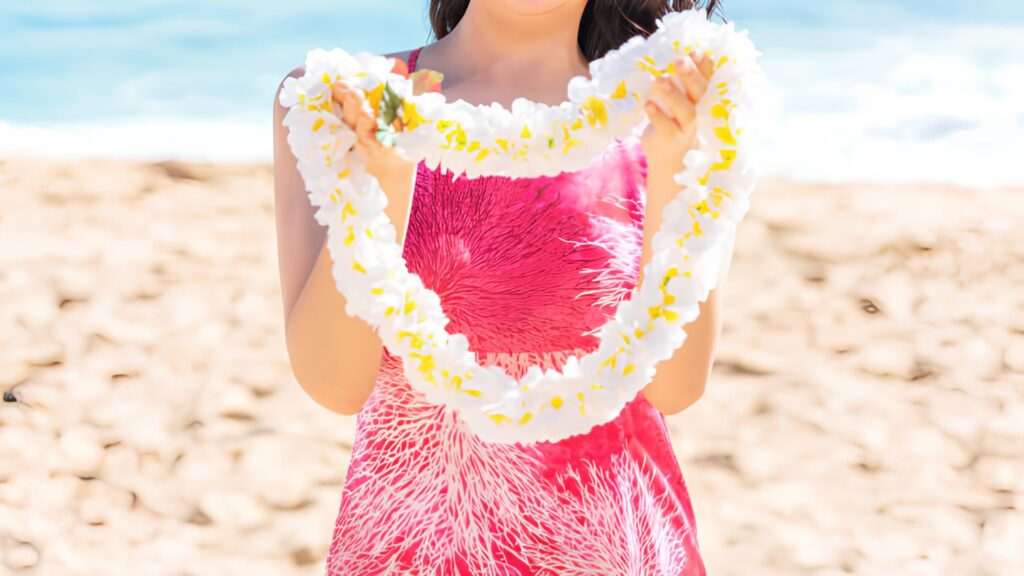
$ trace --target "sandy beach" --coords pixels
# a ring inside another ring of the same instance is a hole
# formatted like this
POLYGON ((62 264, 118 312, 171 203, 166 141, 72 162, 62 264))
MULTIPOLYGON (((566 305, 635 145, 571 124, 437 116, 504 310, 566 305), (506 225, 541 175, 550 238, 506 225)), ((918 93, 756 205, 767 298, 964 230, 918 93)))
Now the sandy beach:
MULTIPOLYGON (((321 575, 353 441, 355 417, 330 413, 305 396, 289 370, 284 341, 274 233, 272 175, 270 165, 0 158, 0 385, 0 574, 51 576, 301 576, 321 575)), ((715 370, 704 397, 684 413, 667 418, 695 509, 701 548, 712 576, 784 575, 893 575, 1012 576, 1024 572, 1024 188, 975 189, 939 184, 822 184, 765 179, 742 226, 724 298, 726 319, 715 370)))

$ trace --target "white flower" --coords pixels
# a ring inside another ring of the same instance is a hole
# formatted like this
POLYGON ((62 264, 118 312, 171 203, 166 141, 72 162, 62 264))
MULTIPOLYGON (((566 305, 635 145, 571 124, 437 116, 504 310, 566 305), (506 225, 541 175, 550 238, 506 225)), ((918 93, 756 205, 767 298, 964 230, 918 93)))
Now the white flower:
POLYGON ((404 373, 413 387, 430 401, 455 409, 464 424, 486 441, 507 443, 561 440, 613 419, 655 374, 657 363, 669 357, 686 340, 685 325, 699 315, 699 305, 716 286, 760 172, 757 154, 760 117, 755 105, 765 84, 756 56, 760 55, 744 32, 709 22, 701 9, 666 14, 650 37, 635 36, 590 64, 591 79, 580 75, 567 82, 567 101, 551 106, 517 97, 508 110, 496 103, 476 106, 462 100, 447 102, 441 93, 413 94, 411 80, 391 72, 393 60, 365 52, 353 55, 341 49, 308 51, 305 75, 284 81, 279 102, 290 109, 283 121, 318 223, 327 227, 335 286, 347 298, 346 313, 363 318, 375 328, 390 351, 402 357, 404 373), (355 135, 340 119, 340 107, 332 100, 330 86, 339 81, 370 91, 387 82, 418 120, 394 137, 396 144, 432 169, 442 165, 457 174, 532 177, 580 169, 606 150, 615 138, 629 137, 647 119, 640 105, 649 97, 654 78, 675 56, 692 49, 708 53, 717 64, 710 89, 697 105, 696 148, 687 152, 674 179, 683 189, 664 209, 661 228, 653 235, 654 256, 644 269, 644 281, 598 331, 599 348, 581 358, 569 357, 560 371, 532 366, 518 382, 497 366, 481 367, 463 334, 449 334, 439 296, 408 270, 392 224, 385 214, 387 198, 377 181, 367 174, 365 158, 354 149, 355 135))

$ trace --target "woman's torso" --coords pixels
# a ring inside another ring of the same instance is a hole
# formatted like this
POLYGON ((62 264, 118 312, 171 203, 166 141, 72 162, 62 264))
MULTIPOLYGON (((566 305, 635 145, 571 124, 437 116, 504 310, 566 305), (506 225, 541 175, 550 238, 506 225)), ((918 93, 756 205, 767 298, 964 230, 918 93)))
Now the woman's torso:
MULTIPOLYGON (((451 409, 430 404, 408 386, 399 361, 385 349, 374 389, 358 416, 356 437, 327 563, 327 574, 498 574, 704 575, 690 499, 661 414, 640 393, 613 421, 557 443, 485 444, 468 431, 451 409)), ((597 348, 596 330, 634 286, 641 255, 646 165, 638 135, 617 141, 584 169, 548 177, 518 178, 491 176, 471 179, 419 163, 403 253, 410 269, 439 294, 451 331, 465 334, 482 365, 498 364, 518 379, 531 364, 558 369, 569 355, 583 355, 597 348)), ((410 55, 410 71, 415 69, 417 50, 410 55)))

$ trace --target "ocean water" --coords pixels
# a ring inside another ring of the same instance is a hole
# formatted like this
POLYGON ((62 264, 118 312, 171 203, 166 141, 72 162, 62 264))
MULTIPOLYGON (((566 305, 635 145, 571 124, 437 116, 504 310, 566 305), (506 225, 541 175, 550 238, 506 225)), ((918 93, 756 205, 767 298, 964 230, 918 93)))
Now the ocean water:
MULTIPOLYGON (((275 88, 287 72, 303 62, 307 50, 318 47, 382 53, 408 49, 431 41, 426 18, 427 0, 306 0, 288 4, 230 0, 137 0, 131 3, 111 0, 0 0, 0 154, 28 153, 58 156, 92 156, 200 160, 271 160, 272 152, 271 116, 275 88)), ((927 180, 981 185, 1024 184, 1024 163, 1019 162, 1024 121, 1024 4, 1007 0, 980 0, 970 3, 947 0, 833 0, 829 2, 725 0, 723 13, 740 29, 748 29, 758 48, 778 105, 766 138, 765 174, 835 182, 855 180, 927 180)))

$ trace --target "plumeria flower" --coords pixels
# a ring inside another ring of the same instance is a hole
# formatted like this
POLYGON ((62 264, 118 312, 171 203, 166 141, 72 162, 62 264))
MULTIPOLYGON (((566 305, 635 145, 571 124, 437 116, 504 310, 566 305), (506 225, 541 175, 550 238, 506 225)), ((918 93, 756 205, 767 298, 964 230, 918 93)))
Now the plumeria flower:
POLYGON ((700 314, 699 306, 716 284, 757 180, 755 103, 761 76, 754 47, 744 32, 709 23, 701 9, 666 14, 651 37, 635 36, 590 64, 590 78, 579 76, 568 83, 569 100, 554 107, 517 98, 509 110, 497 104, 474 106, 465 101, 447 102, 440 90, 442 76, 424 68, 410 75, 405 61, 340 50, 308 52, 305 75, 284 82, 280 103, 290 109, 284 120, 318 222, 327 227, 335 283, 348 300, 345 313, 363 318, 375 328, 388 349, 401 357, 409 384, 431 402, 456 409, 463 423, 485 441, 505 443, 564 439, 611 420, 653 376, 657 363, 669 357, 686 339, 685 325, 700 314), (433 168, 443 165, 457 174, 535 177, 583 168, 617 138, 628 136, 645 118, 651 121, 643 133, 649 168, 660 162, 682 190, 664 206, 662 226, 653 235, 654 256, 644 267, 644 280, 596 332, 602 341, 594 352, 567 360, 561 370, 530 368, 518 382, 498 366, 480 366, 464 335, 449 333, 439 296, 408 270, 392 224, 384 212, 387 199, 374 176, 383 166, 373 154, 390 147, 433 168))

